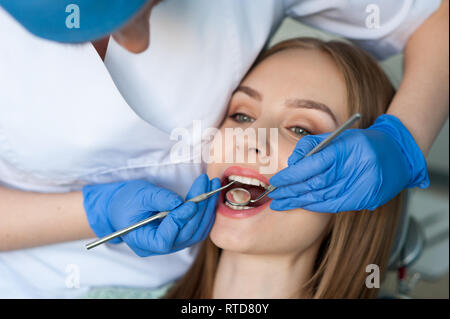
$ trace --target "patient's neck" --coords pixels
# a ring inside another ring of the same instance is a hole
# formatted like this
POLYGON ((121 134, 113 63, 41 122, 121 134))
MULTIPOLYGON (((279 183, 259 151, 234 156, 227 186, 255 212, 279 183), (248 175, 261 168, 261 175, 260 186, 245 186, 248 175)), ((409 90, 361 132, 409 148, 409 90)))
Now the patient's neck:
POLYGON ((311 247, 299 256, 273 255, 252 255, 223 250, 219 262, 215 279, 213 291, 213 298, 222 298, 226 299, 231 298, 307 298, 311 297, 306 291, 301 288, 312 276, 314 262, 319 247, 311 247))

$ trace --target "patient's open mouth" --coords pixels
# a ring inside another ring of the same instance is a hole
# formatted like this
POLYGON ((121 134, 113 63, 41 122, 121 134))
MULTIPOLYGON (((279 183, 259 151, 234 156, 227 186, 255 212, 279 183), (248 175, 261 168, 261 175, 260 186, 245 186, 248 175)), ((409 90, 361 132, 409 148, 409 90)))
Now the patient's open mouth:
MULTIPOLYGON (((227 183, 231 181, 237 181, 227 189, 227 193, 233 190, 233 189, 242 188, 248 191, 252 199, 258 198, 266 190, 268 185, 258 179, 243 176, 235 175, 229 175, 226 182, 227 183)), ((262 205, 267 202, 266 197, 254 203, 249 203, 245 206, 239 206, 233 205, 228 202, 224 199, 225 204, 229 207, 236 210, 250 209, 253 207, 258 207, 262 205)), ((244 198, 237 198, 237 202, 242 202, 247 200, 244 198)), ((235 192, 233 196, 239 196, 239 192, 235 192)))
POLYGON ((271 198, 265 197, 254 203, 249 203, 245 206, 234 206, 227 202, 225 198, 225 194, 233 189, 242 188, 248 191, 251 195, 251 199, 255 199, 259 196, 264 193, 269 184, 267 179, 252 169, 234 166, 227 169, 224 173, 222 179, 222 186, 232 181, 236 182, 222 192, 219 200, 221 205, 226 207, 225 211, 232 213, 233 211, 236 213, 256 213, 263 209, 263 206, 270 201, 271 198))

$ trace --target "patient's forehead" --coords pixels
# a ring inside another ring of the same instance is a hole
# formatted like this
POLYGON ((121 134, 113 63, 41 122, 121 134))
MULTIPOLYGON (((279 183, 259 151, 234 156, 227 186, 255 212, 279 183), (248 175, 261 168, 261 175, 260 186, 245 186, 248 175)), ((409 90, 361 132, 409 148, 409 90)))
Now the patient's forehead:
POLYGON ((348 117, 347 90, 344 77, 342 73, 332 58, 326 53, 317 49, 313 49, 293 48, 284 50, 271 55, 255 66, 243 81, 241 85, 249 86, 261 92, 266 99, 289 98, 300 98, 313 100, 326 104, 336 115, 340 122, 345 121, 348 117))

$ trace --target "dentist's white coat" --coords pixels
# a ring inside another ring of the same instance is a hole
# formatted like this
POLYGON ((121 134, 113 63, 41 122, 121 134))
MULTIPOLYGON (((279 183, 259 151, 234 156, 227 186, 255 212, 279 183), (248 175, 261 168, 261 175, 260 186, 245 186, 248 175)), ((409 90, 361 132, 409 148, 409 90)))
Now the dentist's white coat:
MULTIPOLYGON (((382 0, 197 0, 179 1, 165 0, 153 10, 151 21, 151 48, 136 56, 125 51, 111 39, 104 64, 91 44, 73 45, 59 44, 36 38, 28 33, 0 8, 0 185, 21 190, 52 193, 79 190, 86 184, 142 178, 185 195, 195 177, 204 169, 198 163, 170 163, 169 151, 176 141, 170 140, 170 132, 177 127, 190 128, 193 120, 202 120, 203 128, 218 125, 224 113, 229 97, 260 51, 286 15, 290 15, 308 24, 354 40, 377 56, 383 58, 402 50, 409 36, 439 6, 440 0, 382 0), (367 5, 377 3, 380 10, 381 26, 377 29, 366 28, 367 5)), ((85 240, 0 253, 0 298, 59 298, 80 296, 93 286, 129 286, 154 288, 176 279, 187 270, 195 254, 191 248, 170 255, 142 258, 133 254, 125 244, 101 246, 89 252, 84 249, 85 240)))

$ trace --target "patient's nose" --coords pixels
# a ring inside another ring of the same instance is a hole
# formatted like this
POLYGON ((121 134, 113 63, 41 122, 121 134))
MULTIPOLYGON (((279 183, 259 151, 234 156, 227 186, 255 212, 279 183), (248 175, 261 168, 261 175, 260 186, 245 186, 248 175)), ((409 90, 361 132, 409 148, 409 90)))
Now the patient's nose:
POLYGON ((256 127, 250 126, 240 134, 236 136, 235 143, 236 157, 237 161, 239 158, 246 162, 257 162, 265 159, 270 156, 274 149, 271 142, 272 135, 269 128, 256 127))

